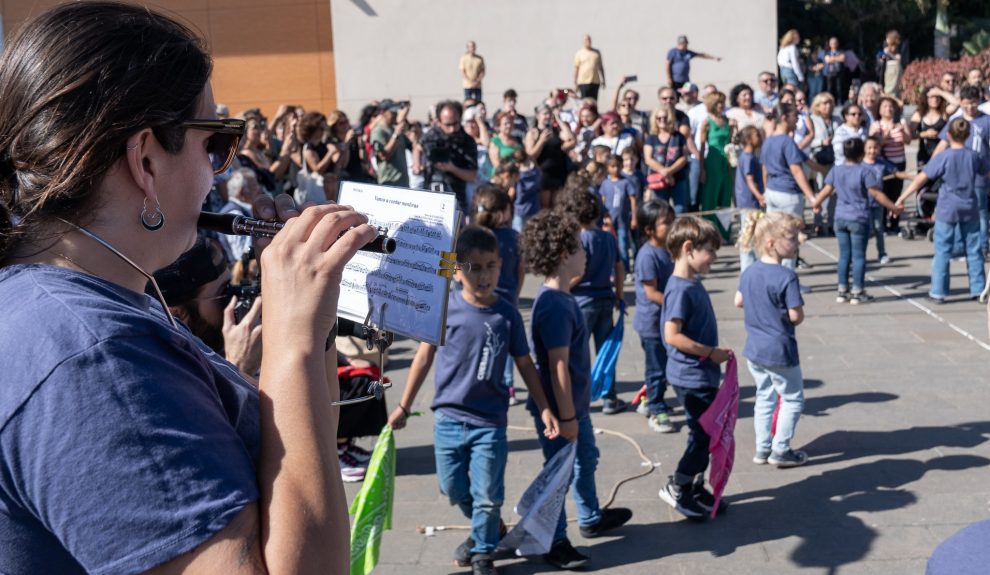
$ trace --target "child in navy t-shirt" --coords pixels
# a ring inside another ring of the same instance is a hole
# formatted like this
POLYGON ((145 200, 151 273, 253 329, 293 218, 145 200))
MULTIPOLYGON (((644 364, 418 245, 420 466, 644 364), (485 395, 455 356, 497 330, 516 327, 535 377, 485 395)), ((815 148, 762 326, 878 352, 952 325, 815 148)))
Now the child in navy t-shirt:
POLYGON ((529 390, 531 402, 544 435, 550 439, 558 437, 558 424, 548 404, 530 355, 522 319, 516 307, 494 293, 501 266, 497 240, 491 231, 478 226, 467 226, 457 239, 457 258, 463 267, 454 275, 462 285, 462 290, 452 290, 449 297, 445 345, 438 348, 428 343, 421 344, 413 361, 401 401, 389 417, 389 424, 396 430, 404 427, 417 393, 436 357, 436 391, 431 407, 435 411, 434 446, 440 490, 472 520, 471 535, 455 552, 455 561, 462 565, 480 563, 490 565, 501 536, 500 508, 504 498, 504 476, 508 450, 506 432, 509 395, 503 378, 505 364, 512 356, 529 390))
POLYGON ((781 266, 782 259, 795 256, 799 244, 798 235, 804 221, 796 216, 780 212, 766 214, 756 213, 742 232, 740 242, 752 247, 760 257, 741 276, 739 289, 735 297, 735 305, 743 309, 747 339, 743 352, 756 385, 756 399, 754 410, 756 449, 753 461, 758 464, 771 463, 779 467, 791 467, 804 464, 807 460, 806 452, 793 450, 790 443, 804 404, 803 383, 794 328, 804 320, 803 303, 795 270, 781 266), (779 398, 780 408, 775 433, 772 429, 773 416, 779 398))
POLYGON ((635 186, 621 174, 622 160, 619 156, 613 155, 608 158, 606 165, 607 177, 600 183, 599 192, 611 222, 612 228, 617 237, 619 246, 620 256, 627 272, 630 270, 629 251, 632 247, 631 226, 632 203, 635 199, 636 191, 635 186))
MULTIPOLYGON (((739 138, 742 143, 743 149, 739 157, 736 171, 734 192, 736 208, 742 210, 742 220, 740 224, 740 229, 746 229, 749 210, 761 210, 765 205, 762 166, 759 155, 759 150, 764 139, 760 130, 752 126, 748 126, 741 131, 739 138)), ((752 251, 740 248, 740 268, 742 273, 756 260, 752 251)))
POLYGON ((846 160, 844 164, 832 168, 826 176, 824 187, 812 203, 813 209, 818 210, 827 197, 836 191, 837 197, 834 220, 834 227, 839 246, 839 259, 837 267, 838 285, 837 302, 862 303, 873 299, 865 290, 866 245, 868 241, 871 217, 870 198, 897 215, 904 210, 894 205, 883 193, 880 179, 874 169, 861 164, 865 151, 864 141, 851 138, 843 143, 843 152, 846 160), (848 290, 850 265, 852 269, 852 290, 848 290))
MULTIPOLYGON (((631 518, 632 511, 622 508, 600 509, 595 482, 598 455, 590 413, 590 359, 588 335, 580 308, 570 291, 572 283, 584 273, 586 257, 580 242, 578 223, 569 215, 545 210, 531 219, 523 231, 521 243, 524 256, 533 272, 545 278, 533 305, 531 326, 532 344, 536 356, 542 389, 559 421, 561 438, 553 439, 537 433, 547 462, 569 442, 577 442, 572 491, 577 506, 580 531, 584 537, 596 537, 608 530, 621 526, 631 518)), ((566 535, 566 513, 561 509, 550 552, 543 558, 559 568, 572 569, 585 565, 589 559, 574 549, 566 535)), ((538 433, 545 427, 540 417, 534 417, 538 433)), ((528 407, 536 414, 535 405, 531 402, 528 407)))
MULTIPOLYGON (((710 298, 698 276, 708 273, 721 243, 720 233, 711 222, 692 216, 682 216, 675 221, 668 235, 667 246, 674 259, 674 270, 666 285, 662 314, 663 337, 668 357, 666 374, 685 411, 685 422, 689 429, 687 445, 674 473, 660 492, 660 498, 691 520, 705 520, 715 505, 714 497, 704 486, 704 473, 709 464, 709 437, 698 420, 716 398, 721 374, 720 364, 728 361, 730 350, 718 347, 717 323, 710 298)), ((723 500, 719 507, 719 512, 726 505, 723 500)))
POLYGON ((647 239, 637 253, 635 262, 636 290, 636 306, 633 321, 633 327, 639 335, 645 358, 645 382, 647 394, 638 411, 648 416, 648 426, 658 433, 671 433, 677 431, 670 419, 670 409, 664 399, 667 384, 666 371, 667 356, 662 340, 660 317, 664 300, 664 290, 673 271, 673 261, 666 247, 667 234, 675 219, 675 212, 665 200, 651 200, 643 205, 637 213, 639 228, 647 239))
POLYGON ((986 188, 978 188, 978 180, 990 177, 990 161, 973 150, 966 148, 965 144, 971 135, 969 122, 963 118, 956 118, 949 122, 948 131, 950 147, 936 154, 928 163, 896 201, 899 206, 929 180, 941 179, 935 211, 934 244, 931 285, 928 296, 936 303, 943 303, 949 292, 949 265, 955 238, 961 237, 965 245, 970 297, 977 300, 986 285, 984 266, 985 242, 981 239, 980 220, 981 216, 977 197, 979 193, 986 194, 986 188))
MULTIPOLYGON (((519 233, 510 227, 512 217, 512 201, 507 193, 501 187, 490 184, 482 184, 476 190, 473 197, 471 218, 473 223, 490 229, 498 240, 499 253, 501 260, 501 268, 495 293, 511 303, 513 307, 518 307, 518 296, 521 291, 525 275, 525 264, 520 256, 519 247, 519 233)), ((516 398, 513 366, 512 362, 506 362, 504 374, 510 397, 510 405, 516 405, 522 402, 516 398)))
MULTIPOLYGON (((571 291, 581 310, 587 329, 594 340, 596 352, 601 349, 613 327, 613 313, 623 295, 625 271, 619 256, 617 241, 613 235, 601 230, 597 224, 600 216, 601 204, 597 196, 581 188, 569 188, 561 195, 558 206, 560 210, 577 220, 581 228, 580 238, 587 260, 582 275, 573 280, 571 291)), ((628 406, 618 397, 614 385, 603 396, 602 414, 609 415, 619 413, 628 406)))

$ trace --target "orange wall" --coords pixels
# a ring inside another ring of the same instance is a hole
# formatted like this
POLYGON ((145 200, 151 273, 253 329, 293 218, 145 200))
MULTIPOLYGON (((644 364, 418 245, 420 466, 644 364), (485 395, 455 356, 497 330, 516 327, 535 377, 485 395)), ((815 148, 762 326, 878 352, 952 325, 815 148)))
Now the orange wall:
MULTIPOLYGON (((213 87, 216 101, 227 105, 233 115, 249 107, 261 107, 270 118, 282 102, 328 113, 336 108, 336 94, 330 4, 328 0, 132 0, 136 3, 151 6, 170 14, 200 33, 208 42, 214 58, 213 87)), ((25 20, 60 2, 56 0, 0 0, 5 38, 9 41, 13 33, 25 20)))

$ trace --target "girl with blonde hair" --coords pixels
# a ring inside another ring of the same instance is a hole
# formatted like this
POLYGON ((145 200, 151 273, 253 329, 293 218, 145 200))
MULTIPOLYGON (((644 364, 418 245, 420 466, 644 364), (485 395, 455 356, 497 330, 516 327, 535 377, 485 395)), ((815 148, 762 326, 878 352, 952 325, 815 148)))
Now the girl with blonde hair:
POLYGON ((796 87, 804 83, 805 78, 798 46, 800 42, 800 34, 795 28, 787 31, 781 39, 780 44, 780 48, 777 55, 777 63, 780 70, 780 77, 783 84, 790 84, 796 87))

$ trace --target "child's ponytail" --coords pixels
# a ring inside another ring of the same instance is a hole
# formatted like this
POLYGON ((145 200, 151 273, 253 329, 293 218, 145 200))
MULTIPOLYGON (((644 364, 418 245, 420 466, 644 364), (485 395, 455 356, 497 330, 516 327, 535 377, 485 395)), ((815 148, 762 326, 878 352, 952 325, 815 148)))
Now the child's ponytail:
POLYGON ((753 245, 756 233, 756 227, 759 221, 764 218, 766 214, 762 211, 758 210, 743 210, 742 212, 745 216, 745 225, 741 230, 736 245, 740 250, 751 251, 755 248, 753 245))

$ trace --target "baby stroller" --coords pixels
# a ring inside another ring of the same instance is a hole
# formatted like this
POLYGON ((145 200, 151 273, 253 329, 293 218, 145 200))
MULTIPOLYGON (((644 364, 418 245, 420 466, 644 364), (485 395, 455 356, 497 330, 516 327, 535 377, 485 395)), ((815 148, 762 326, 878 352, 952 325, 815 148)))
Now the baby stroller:
POLYGON ((913 239, 918 235, 924 234, 931 243, 934 238, 934 216, 939 188, 941 184, 941 179, 928 182, 916 192, 915 210, 909 217, 905 227, 905 232, 908 239, 913 239))

